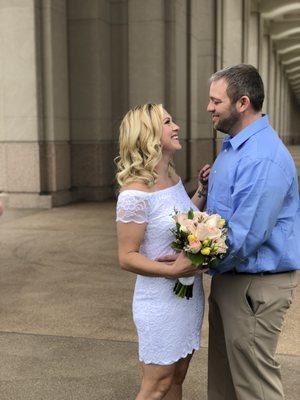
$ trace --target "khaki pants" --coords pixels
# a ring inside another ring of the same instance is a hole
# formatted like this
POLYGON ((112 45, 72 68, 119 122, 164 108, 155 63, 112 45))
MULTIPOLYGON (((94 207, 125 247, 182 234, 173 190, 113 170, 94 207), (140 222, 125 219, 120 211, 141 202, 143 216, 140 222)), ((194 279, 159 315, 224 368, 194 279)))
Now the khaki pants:
POLYGON ((208 372, 208 400, 283 400, 284 396, 281 381, 280 366, 275 359, 277 345, 285 314, 292 301, 293 290, 297 284, 296 271, 276 274, 262 275, 239 274, 229 273, 217 275, 212 278, 211 292, 209 300, 209 337, 208 372))

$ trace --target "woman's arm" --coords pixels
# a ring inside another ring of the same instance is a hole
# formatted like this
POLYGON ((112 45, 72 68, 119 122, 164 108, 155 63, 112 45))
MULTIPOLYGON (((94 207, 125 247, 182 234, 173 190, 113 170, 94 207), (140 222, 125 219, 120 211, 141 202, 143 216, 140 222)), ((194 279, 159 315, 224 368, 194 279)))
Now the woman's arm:
POLYGON ((201 184, 200 183, 195 193, 191 199, 192 201, 195 205, 200 211, 203 211, 205 207, 207 199, 207 188, 206 188, 201 184))
POLYGON ((144 237, 146 225, 146 223, 141 224, 133 223, 134 222, 127 223, 117 222, 118 250, 119 262, 122 269, 141 275, 147 276, 158 277, 174 278, 186 276, 191 276, 195 275, 197 268, 191 264, 190 261, 182 252, 173 264, 164 263, 152 260, 139 253, 139 249, 144 237))
POLYGON ((198 176, 199 185, 195 193, 191 199, 192 201, 195 205, 200 211, 203 211, 205 207, 207 199, 208 185, 208 180, 211 168, 209 164, 207 164, 199 171, 198 176))

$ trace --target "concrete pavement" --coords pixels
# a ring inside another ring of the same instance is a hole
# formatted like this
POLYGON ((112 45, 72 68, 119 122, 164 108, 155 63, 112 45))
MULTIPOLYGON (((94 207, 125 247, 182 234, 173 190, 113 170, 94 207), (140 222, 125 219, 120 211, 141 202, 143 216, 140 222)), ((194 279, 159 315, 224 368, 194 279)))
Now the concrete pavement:
MULTIPOLYGON (((45 211, 31 210, 7 210, 0 221, 1 262, 0 267, 0 351, 1 355, 0 372, 0 400, 132 400, 139 387, 140 377, 137 359, 137 340, 131 316, 131 298, 135 278, 132 274, 121 271, 117 264, 114 218, 114 202, 100 203, 81 203, 45 211)), ((298 290, 286 320, 278 348, 287 400, 300 399, 300 344, 299 340, 300 324, 300 296, 298 290)), ((194 357, 185 385, 184 400, 206 400, 207 324, 206 318, 203 329, 203 347, 194 357)), ((206 297, 209 292, 209 277, 205 277, 206 297)))

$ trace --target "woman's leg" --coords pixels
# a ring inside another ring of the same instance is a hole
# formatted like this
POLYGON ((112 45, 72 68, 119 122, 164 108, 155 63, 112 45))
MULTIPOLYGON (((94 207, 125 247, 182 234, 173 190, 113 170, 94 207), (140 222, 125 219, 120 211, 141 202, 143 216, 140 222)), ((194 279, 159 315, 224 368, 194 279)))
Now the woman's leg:
POLYGON ((141 386, 140 391, 137 396, 135 400, 160 400, 165 398, 165 396, 170 389, 172 385, 174 374, 175 374, 176 364, 167 365, 142 364, 143 377, 141 386))
POLYGON ((182 400, 182 385, 185 378, 192 355, 192 354, 171 365, 162 366, 164 365, 142 364, 143 374, 143 378, 141 388, 135 400, 159 400, 163 399, 168 400, 182 400))
POLYGON ((176 367, 173 379, 171 388, 167 394, 164 398, 164 400, 181 400, 182 398, 182 386, 185 379, 186 374, 193 354, 191 354, 186 357, 187 358, 181 359, 176 363, 176 367))

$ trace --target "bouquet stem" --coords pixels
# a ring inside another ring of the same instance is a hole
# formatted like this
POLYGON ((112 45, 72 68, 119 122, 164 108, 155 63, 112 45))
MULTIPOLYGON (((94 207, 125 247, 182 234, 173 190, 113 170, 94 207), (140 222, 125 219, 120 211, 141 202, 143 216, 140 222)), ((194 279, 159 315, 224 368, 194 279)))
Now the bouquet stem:
POLYGON ((174 293, 179 297, 189 299, 193 297, 193 284, 191 285, 183 285, 178 279, 173 289, 174 293))

